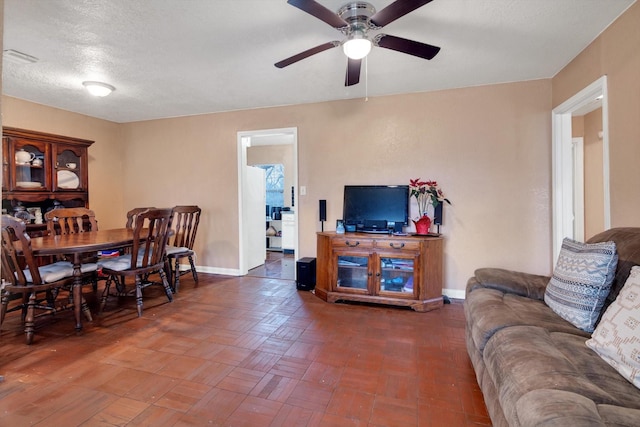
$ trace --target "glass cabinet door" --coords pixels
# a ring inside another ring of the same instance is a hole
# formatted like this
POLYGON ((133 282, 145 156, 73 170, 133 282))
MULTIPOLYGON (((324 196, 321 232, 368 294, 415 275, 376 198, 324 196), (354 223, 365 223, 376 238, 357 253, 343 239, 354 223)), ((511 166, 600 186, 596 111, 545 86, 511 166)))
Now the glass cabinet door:
POLYGON ((379 255, 379 290, 381 294, 388 293, 392 293, 396 296, 400 296, 413 297, 416 286, 414 285, 415 275, 415 268, 416 258, 408 256, 404 257, 379 255))
POLYGON ((3 168, 2 177, 2 190, 4 191, 8 189, 9 183, 9 175, 10 177, 9 170, 10 165, 9 158, 9 142, 7 137, 2 137, 2 164, 3 168))
POLYGON ((337 276, 336 285, 338 291, 355 292, 368 292, 370 274, 369 263, 369 256, 358 254, 337 254, 335 259, 337 266, 337 276))
POLYGON ((56 164, 55 185, 55 190, 61 190, 65 191, 72 190, 83 190, 82 170, 84 166, 82 156, 82 150, 79 148, 60 145, 57 147, 55 160, 56 164))
POLYGON ((46 146, 34 142, 22 141, 16 140, 12 152, 13 156, 8 160, 14 162, 14 171, 13 178, 14 188, 21 191, 30 190, 41 191, 47 187, 49 183, 47 171, 48 167, 46 146))

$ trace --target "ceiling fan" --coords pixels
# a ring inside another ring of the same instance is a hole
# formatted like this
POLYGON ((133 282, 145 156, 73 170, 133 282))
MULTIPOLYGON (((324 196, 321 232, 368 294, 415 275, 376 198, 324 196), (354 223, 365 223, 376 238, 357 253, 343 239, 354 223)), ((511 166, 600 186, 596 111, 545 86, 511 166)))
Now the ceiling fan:
POLYGON ((348 58, 345 86, 350 86, 359 83, 362 59, 370 52, 372 45, 404 53, 429 60, 433 58, 440 51, 440 47, 435 46, 386 34, 377 34, 373 36, 368 32, 379 30, 390 23, 433 0, 397 0, 381 10, 376 12, 374 6, 367 2, 355 1, 345 4, 335 13, 313 0, 288 0, 288 3, 321 20, 343 33, 347 37, 342 41, 331 41, 309 49, 276 63, 276 67, 283 68, 313 55, 342 45, 345 54, 348 58))

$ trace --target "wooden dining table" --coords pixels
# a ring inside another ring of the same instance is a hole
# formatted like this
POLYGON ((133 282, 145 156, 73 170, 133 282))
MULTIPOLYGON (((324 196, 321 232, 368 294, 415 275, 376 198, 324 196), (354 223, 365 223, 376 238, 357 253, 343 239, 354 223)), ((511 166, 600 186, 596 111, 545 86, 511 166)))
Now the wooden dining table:
POLYGON ((93 231, 74 234, 52 235, 31 238, 31 244, 34 255, 43 256, 72 255, 74 268, 73 296, 74 300, 74 311, 77 333, 82 330, 81 306, 82 294, 82 275, 81 270, 83 253, 96 251, 116 249, 132 246, 133 242, 133 230, 126 228, 113 229, 93 231))

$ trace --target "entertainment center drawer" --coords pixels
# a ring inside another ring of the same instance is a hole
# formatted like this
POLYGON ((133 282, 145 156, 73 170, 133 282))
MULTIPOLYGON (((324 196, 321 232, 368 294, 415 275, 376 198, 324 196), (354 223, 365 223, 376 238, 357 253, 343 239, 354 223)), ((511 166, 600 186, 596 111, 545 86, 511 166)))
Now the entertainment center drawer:
POLYGON ((390 239, 388 240, 377 240, 375 243, 376 248, 383 250, 411 250, 411 251, 420 249, 420 242, 415 240, 404 240, 390 239))
POLYGON ((373 248, 373 239, 364 239, 356 237, 346 237, 344 238, 333 238, 332 244, 334 248, 373 248))

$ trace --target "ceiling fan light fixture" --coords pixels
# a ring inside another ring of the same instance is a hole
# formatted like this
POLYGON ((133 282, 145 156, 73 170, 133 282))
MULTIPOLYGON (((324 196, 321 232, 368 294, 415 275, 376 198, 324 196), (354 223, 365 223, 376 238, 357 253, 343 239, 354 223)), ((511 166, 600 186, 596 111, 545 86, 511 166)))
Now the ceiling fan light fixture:
POLYGON ((105 83, 94 81, 83 81, 83 85, 91 95, 99 97, 104 97, 108 95, 115 90, 114 86, 105 83))
POLYGON ((357 60, 361 59, 367 56, 371 50, 372 47, 372 43, 363 33, 358 31, 350 35, 348 40, 343 43, 343 50, 346 56, 352 59, 357 60))

